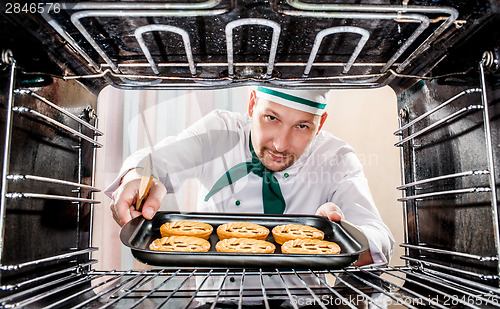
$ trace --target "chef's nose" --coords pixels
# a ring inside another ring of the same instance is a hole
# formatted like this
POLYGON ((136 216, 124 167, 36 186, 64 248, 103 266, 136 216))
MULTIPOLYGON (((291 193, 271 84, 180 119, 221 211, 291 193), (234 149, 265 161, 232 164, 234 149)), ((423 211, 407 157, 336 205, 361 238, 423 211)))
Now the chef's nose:
POLYGON ((276 151, 279 152, 285 152, 289 149, 291 142, 291 131, 288 129, 283 129, 278 132, 274 139, 273 145, 276 151))

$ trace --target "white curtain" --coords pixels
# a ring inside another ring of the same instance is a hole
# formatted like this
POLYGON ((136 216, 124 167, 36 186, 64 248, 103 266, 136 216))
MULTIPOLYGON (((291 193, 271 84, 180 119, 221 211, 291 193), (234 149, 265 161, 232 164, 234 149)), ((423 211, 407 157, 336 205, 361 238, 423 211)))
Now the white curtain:
MULTIPOLYGON (((97 151, 96 178, 96 187, 103 189, 109 185, 117 176, 124 159, 136 150, 146 147, 150 147, 149 135, 153 144, 168 136, 175 135, 214 109, 221 109, 246 113, 251 88, 245 87, 217 90, 168 90, 162 91, 146 90, 123 90, 109 87, 100 92, 98 104, 99 128, 105 134, 98 139, 105 146, 97 151)), ((96 198, 102 202, 94 207, 93 245, 100 248, 94 255, 99 262, 94 269, 144 269, 149 267, 134 260, 129 249, 122 245, 119 236, 120 227, 113 220, 109 206, 110 199, 102 193, 97 193, 96 198)), ((197 189, 196 180, 188 180, 182 190, 174 195, 169 195, 163 204, 161 210, 181 210, 190 211, 195 209, 197 189)))

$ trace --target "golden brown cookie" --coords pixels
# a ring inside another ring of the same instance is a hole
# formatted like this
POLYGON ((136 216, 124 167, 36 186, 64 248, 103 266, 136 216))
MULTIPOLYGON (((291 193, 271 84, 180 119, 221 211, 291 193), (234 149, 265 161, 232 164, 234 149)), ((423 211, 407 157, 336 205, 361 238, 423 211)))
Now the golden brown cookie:
POLYGON ((210 225, 205 223, 194 221, 175 221, 171 222, 164 223, 160 228, 160 232, 162 237, 175 236, 190 236, 202 238, 206 240, 208 239, 213 231, 213 227, 210 225))
POLYGON ((217 233, 220 240, 231 238, 251 238, 256 239, 265 240, 269 234, 269 229, 263 226, 252 223, 244 222, 233 222, 220 225, 217 229, 217 233))
POLYGON ((273 253, 275 250, 275 245, 269 242, 263 240, 248 238, 230 238, 219 241, 216 245, 216 252, 228 252, 251 253, 273 253))
POLYGON ((273 236, 276 243, 281 244, 289 240, 296 239, 317 239, 322 240, 324 237, 324 233, 320 230, 311 226, 294 224, 289 224, 285 225, 275 226, 272 231, 273 236))
POLYGON ((341 250, 338 244, 331 242, 322 240, 314 239, 293 239, 285 242, 281 247, 282 253, 289 254, 339 254, 341 250))
POLYGON ((167 237, 163 237, 155 240, 149 246, 150 250, 161 251, 170 251, 193 252, 207 252, 210 248, 210 244, 208 241, 198 237, 186 236, 171 236, 167 237))

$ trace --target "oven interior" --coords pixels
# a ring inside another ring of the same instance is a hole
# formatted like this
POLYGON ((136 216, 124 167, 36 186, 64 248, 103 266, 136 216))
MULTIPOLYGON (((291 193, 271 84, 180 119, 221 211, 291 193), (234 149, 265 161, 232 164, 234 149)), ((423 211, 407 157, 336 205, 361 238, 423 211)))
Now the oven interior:
POLYGON ((304 2, 292 0, 250 1, 216 0, 203 2, 115 1, 69 2, 63 3, 7 2, 1 12, 0 47, 2 53, 0 78, 2 174, 0 221, 0 303, 1 307, 94 308, 159 308, 304 307, 411 307, 496 307, 500 303, 498 196, 500 129, 499 91, 500 77, 499 3, 495 1, 324 1, 304 2), (92 236, 93 210, 101 203, 93 196, 103 188, 95 188, 95 156, 101 147, 96 95, 108 84, 123 89, 215 89, 259 84, 279 87, 349 89, 389 86, 397 93, 400 127, 396 132, 401 158, 401 186, 401 199, 405 233, 403 266, 313 270, 309 269, 240 269, 168 268, 145 270, 94 270, 92 236))

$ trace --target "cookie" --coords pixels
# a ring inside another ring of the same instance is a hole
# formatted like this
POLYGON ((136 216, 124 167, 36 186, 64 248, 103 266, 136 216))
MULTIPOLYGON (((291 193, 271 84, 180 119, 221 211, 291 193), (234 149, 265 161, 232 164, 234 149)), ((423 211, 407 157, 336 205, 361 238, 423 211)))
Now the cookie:
POLYGON ((238 222, 233 222, 220 225, 217 229, 217 234, 220 240, 231 238, 251 238, 256 239, 265 240, 269 234, 269 229, 263 226, 252 223, 238 222))
POLYGON ((311 226, 294 224, 288 224, 286 225, 282 225, 274 227, 272 231, 273 236, 276 243, 281 244, 289 240, 296 239, 316 239, 323 240, 325 234, 320 230, 311 226))
POLYGON ((164 223, 160 228, 160 232, 162 237, 175 236, 190 236, 202 238, 206 240, 209 238, 213 231, 213 227, 210 225, 205 223, 194 221, 175 221, 171 222, 164 223))
POLYGON ((186 236, 171 236, 167 237, 163 237, 155 240, 149 246, 150 250, 161 251, 167 251, 190 252, 207 252, 210 248, 210 244, 208 241, 198 237, 186 236))
POLYGON ((341 250, 338 244, 331 242, 322 240, 314 239, 295 239, 284 242, 281 248, 282 253, 289 254, 339 254, 341 250))
POLYGON ((275 245, 269 242, 263 240, 248 238, 230 238, 219 241, 216 245, 216 252, 225 252, 248 253, 273 253, 275 250, 275 245))

